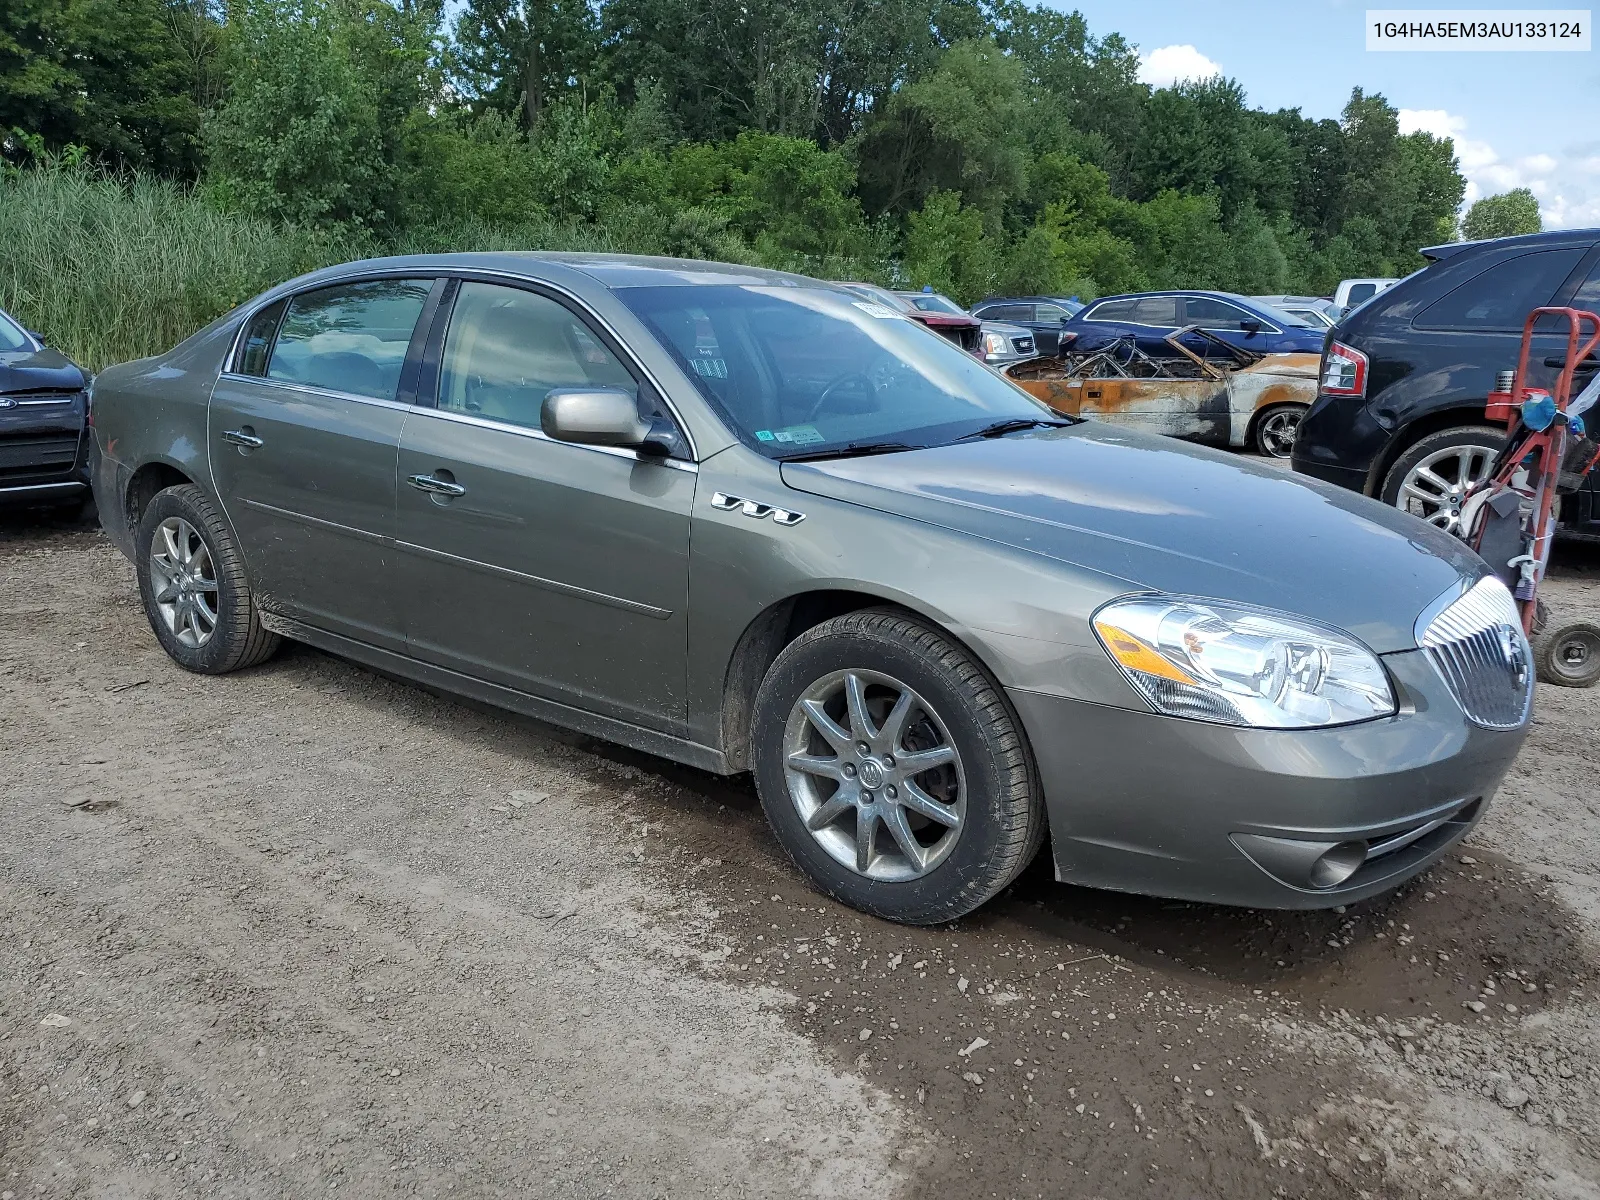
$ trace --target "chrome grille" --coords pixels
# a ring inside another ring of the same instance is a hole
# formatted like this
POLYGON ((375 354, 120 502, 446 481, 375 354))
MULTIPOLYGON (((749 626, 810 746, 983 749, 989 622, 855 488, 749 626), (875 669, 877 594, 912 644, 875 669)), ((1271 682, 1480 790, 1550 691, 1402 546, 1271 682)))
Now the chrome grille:
POLYGON ((1495 578, 1485 578, 1440 609, 1438 601, 1420 619, 1418 641, 1468 716, 1475 724, 1494 729, 1516 728, 1527 720, 1533 691, 1532 657, 1514 601, 1506 587, 1495 578))

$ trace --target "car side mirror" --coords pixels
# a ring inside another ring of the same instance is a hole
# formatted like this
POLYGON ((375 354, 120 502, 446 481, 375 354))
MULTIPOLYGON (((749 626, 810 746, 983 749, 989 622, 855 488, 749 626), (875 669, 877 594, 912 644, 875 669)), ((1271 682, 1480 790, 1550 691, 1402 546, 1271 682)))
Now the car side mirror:
POLYGON ((1240 329, 1250 334, 1254 334, 1260 332, 1263 326, 1261 321, 1254 319, 1242 319, 1238 323, 1240 329))
POLYGON ((637 403, 633 395, 621 389, 605 388, 581 389, 553 389, 547 394, 541 409, 541 428, 546 435, 556 440, 578 444, 638 448, 646 443, 652 432, 652 423, 639 416, 637 403))

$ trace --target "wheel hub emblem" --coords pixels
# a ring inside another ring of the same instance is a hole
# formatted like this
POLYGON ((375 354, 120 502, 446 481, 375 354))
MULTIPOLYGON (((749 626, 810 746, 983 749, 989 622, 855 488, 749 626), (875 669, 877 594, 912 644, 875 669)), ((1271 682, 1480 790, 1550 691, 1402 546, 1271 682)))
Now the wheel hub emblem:
POLYGON ((874 759, 870 758, 863 760, 859 768, 859 778, 864 788, 875 789, 883 785, 886 777, 884 767, 874 759))

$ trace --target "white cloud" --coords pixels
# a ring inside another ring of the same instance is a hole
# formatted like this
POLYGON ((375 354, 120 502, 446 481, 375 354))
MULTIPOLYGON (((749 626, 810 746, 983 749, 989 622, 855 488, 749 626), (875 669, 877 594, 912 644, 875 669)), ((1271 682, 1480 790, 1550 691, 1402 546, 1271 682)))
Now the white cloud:
POLYGON ((1204 80, 1222 73, 1220 66, 1188 43, 1157 48, 1140 57, 1139 80, 1153 87, 1168 87, 1181 80, 1204 80))
POLYGON ((1462 173, 1467 181, 1464 203, 1468 206, 1479 198, 1526 186, 1538 199, 1545 228, 1560 228, 1600 225, 1600 155, 1595 154, 1595 146, 1571 147, 1559 158, 1542 152, 1505 160, 1491 144, 1467 136, 1468 121, 1463 117, 1439 109, 1399 110, 1399 127, 1402 134, 1420 131, 1452 139, 1462 173))

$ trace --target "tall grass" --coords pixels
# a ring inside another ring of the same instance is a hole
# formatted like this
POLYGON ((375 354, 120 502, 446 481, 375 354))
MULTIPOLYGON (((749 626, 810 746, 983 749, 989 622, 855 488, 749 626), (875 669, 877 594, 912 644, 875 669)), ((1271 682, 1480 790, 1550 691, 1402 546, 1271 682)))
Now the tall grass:
POLYGON ((192 188, 144 175, 111 176, 77 166, 51 164, 20 170, 0 165, 0 306, 92 372, 121 361, 163 352, 225 312, 273 285, 320 266, 376 254, 537 249, 660 254, 769 265, 834 278, 890 278, 881 260, 813 260, 757 250, 727 229, 727 220, 702 208, 671 212, 640 206, 618 209, 597 222, 539 220, 503 227, 469 219, 408 229, 386 241, 308 230, 220 211, 192 188))
POLYGON ((298 273, 348 257, 349 250, 329 237, 217 212, 184 186, 146 177, 116 178, 72 167, 49 165, 34 169, 6 171, 0 179, 0 306, 84 366, 94 371, 114 362, 161 352, 252 295, 298 273))

